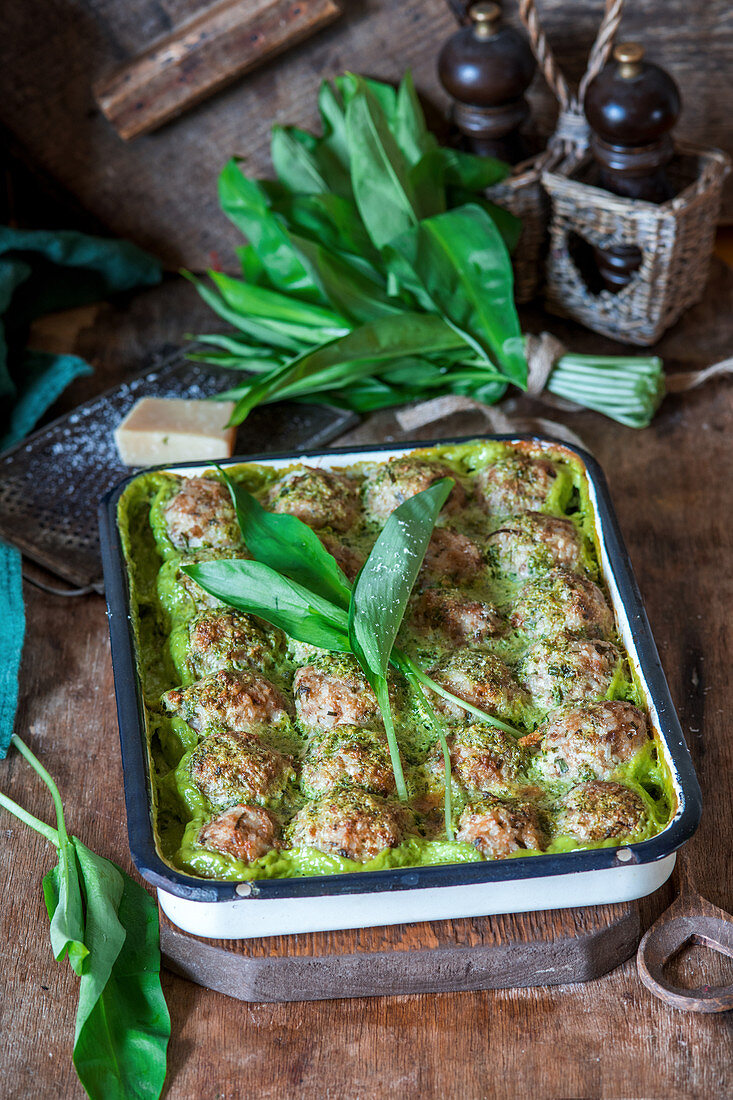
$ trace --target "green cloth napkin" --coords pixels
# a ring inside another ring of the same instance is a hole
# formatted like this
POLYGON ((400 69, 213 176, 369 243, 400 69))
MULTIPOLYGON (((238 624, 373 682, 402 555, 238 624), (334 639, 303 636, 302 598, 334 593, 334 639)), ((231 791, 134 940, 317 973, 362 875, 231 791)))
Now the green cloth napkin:
MULTIPOLYGON (((127 242, 87 236, 73 231, 43 231, 21 230, 0 226, 0 452, 23 438, 75 377, 91 373, 91 367, 79 357, 24 350, 21 345, 29 322, 46 313, 103 300, 114 293, 158 283, 161 277, 161 267, 153 257, 127 242)), ((18 695, 18 676, 25 631, 20 552, 0 542, 0 606, 3 612, 0 633, 0 759, 6 755, 14 725, 18 695)))

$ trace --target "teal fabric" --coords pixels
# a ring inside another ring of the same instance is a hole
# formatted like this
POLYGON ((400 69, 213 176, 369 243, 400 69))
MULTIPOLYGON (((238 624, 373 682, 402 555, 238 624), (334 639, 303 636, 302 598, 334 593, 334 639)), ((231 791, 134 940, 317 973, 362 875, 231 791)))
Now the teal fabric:
MULTIPOLYGON (((28 322, 46 313, 102 300, 114 293, 160 282, 161 270, 157 260, 130 243, 89 236, 72 231, 42 231, 20 230, 0 226, 0 415, 0 452, 25 437, 73 379, 91 372, 91 367, 80 357, 22 350, 28 322)), ((25 618, 22 587, 21 556, 17 550, 0 542, 0 605, 3 623, 0 632, 0 759, 6 755, 14 725, 18 698, 18 677, 25 631, 25 618)))

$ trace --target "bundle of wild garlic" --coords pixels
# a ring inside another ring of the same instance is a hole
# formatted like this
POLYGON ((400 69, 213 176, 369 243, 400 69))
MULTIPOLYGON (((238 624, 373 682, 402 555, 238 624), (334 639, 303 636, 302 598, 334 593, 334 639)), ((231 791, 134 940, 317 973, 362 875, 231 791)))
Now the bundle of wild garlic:
MULTIPOLYGON (((194 336, 208 347, 189 356, 213 365, 247 372, 246 382, 218 397, 238 402, 231 423, 241 423, 255 405, 282 400, 318 400, 363 412, 452 393, 494 405, 511 385, 527 389, 527 352, 514 302, 510 251, 516 247, 521 227, 517 219, 484 198, 485 189, 508 174, 508 165, 441 147, 428 129, 408 72, 398 89, 350 74, 322 84, 318 99, 324 134, 318 137, 297 128, 273 127, 272 155, 277 181, 248 180, 234 160, 223 171, 219 184, 222 209, 249 241, 239 250, 243 279, 211 271, 212 286, 194 279, 201 296, 237 333, 194 336)), ((637 428, 648 424, 664 393, 662 362, 656 357, 607 357, 561 354, 546 377, 545 390, 637 428)))

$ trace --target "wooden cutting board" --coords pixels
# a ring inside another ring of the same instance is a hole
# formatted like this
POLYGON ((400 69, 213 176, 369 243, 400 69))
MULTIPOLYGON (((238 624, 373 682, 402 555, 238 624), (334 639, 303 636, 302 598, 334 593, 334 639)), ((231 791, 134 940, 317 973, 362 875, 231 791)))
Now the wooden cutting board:
POLYGON ((162 953, 167 968, 205 987, 248 1002, 314 1001, 327 999, 462 991, 586 982, 609 972, 634 954, 640 937, 639 904, 634 903, 331 932, 324 932, 235 941, 202 939, 181 931, 160 911, 162 953))

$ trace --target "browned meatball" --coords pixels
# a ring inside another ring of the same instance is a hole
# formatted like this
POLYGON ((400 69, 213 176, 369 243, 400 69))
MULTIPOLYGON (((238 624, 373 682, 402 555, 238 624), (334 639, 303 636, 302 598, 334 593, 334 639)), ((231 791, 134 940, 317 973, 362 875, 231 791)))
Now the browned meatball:
POLYGON ((189 761, 189 771, 192 782, 216 810, 225 809, 233 805, 253 803, 265 806, 276 804, 295 777, 291 758, 269 748, 254 734, 226 732, 208 735, 193 751, 189 761))
POLYGON ((547 842, 537 811, 531 803, 514 800, 504 800, 490 797, 467 805, 460 817, 457 839, 471 844, 487 859, 503 859, 515 851, 522 849, 542 851, 547 842))
POLYGON ((647 821, 645 806, 639 795, 628 787, 614 782, 592 781, 573 788, 566 797, 556 820, 556 826, 559 833, 572 835, 585 842, 598 841, 613 838, 629 837, 643 828, 647 821))
POLYGON ((253 862, 279 846, 279 824, 273 814, 260 806, 244 805, 237 805, 219 814, 208 822, 198 832, 197 843, 202 847, 230 855, 243 862, 253 862))
POLYGON ((242 537, 227 487, 217 481, 202 477, 183 479, 181 487, 164 507, 163 514, 169 538, 178 549, 187 550, 202 548, 236 548, 242 544, 242 537))
POLYGON ((426 590, 415 602, 411 622, 420 633, 440 639, 448 639, 458 645, 483 642, 488 637, 502 633, 505 627, 504 621, 496 608, 489 604, 474 599, 454 589, 435 588, 426 590))
POLYGON ((247 560, 252 557, 243 547, 235 551, 231 549, 222 550, 206 549, 181 557, 177 555, 167 560, 160 569, 157 583, 158 595, 162 605, 172 618, 187 617, 193 612, 197 614, 208 609, 219 608, 224 606, 220 600, 207 592, 182 570, 182 566, 215 560, 247 560))
POLYGON ((452 477, 455 484, 444 507, 444 512, 453 512, 462 507, 466 499, 466 494, 454 471, 442 463, 409 455, 393 459, 377 468, 375 472, 367 477, 364 487, 364 504, 368 517, 382 523, 401 504, 411 497, 428 488, 443 477, 452 477))
POLYGON ((533 458, 519 453, 499 460, 476 474, 475 483, 477 498, 486 510, 494 514, 515 515, 519 513, 541 510, 556 487, 559 475, 557 467, 550 460, 533 458))
POLYGON ((383 732, 368 730, 353 726, 339 726, 332 730, 315 736, 309 744, 301 772, 301 788, 308 797, 314 797, 341 786, 357 787, 380 795, 392 795, 395 791, 396 784, 386 737, 383 732))
POLYGON ((520 663, 518 671, 520 678, 529 691, 536 706, 544 710, 601 699, 606 696, 620 667, 621 655, 613 643, 597 640, 562 639, 551 643, 541 642, 532 647, 520 663))
MULTIPOLYGON (((448 737, 452 774, 465 790, 472 794, 506 789, 516 782, 529 760, 527 752, 509 735, 486 724, 474 723, 458 730, 448 737)), ((444 777, 444 759, 441 745, 437 741, 426 762, 427 769, 441 784, 444 777)))
POLYGON ((421 580, 436 581, 443 583, 460 583, 472 580, 486 567, 480 550, 467 536, 446 528, 436 528, 432 534, 421 569, 421 580))
POLYGON ((268 495, 268 505, 273 512, 290 514, 295 516, 313 528, 329 527, 338 531, 347 531, 354 525, 359 515, 360 508, 357 482, 348 477, 335 471, 307 467, 300 467, 287 474, 270 488, 268 495))
POLYGON ((305 727, 326 730, 345 725, 369 727, 382 725, 376 696, 355 659, 349 655, 335 655, 319 658, 297 670, 293 682, 296 709, 300 720, 305 727))
POLYGON ((633 758, 648 741, 647 721, 642 712, 629 701, 603 701, 555 714, 528 738, 522 740, 526 743, 539 743, 540 752, 533 763, 546 780, 569 779, 607 779, 617 767, 633 758))
POLYGON ((503 524, 487 537, 487 558, 490 564, 497 572, 510 574, 521 578, 545 571, 555 566, 560 566, 572 571, 582 569, 583 555, 583 544, 579 532, 570 520, 557 518, 532 512, 508 518, 503 524))
MULTIPOLYGON (((430 677, 458 697, 488 713, 511 721, 519 718, 528 699, 524 690, 514 678, 510 669, 498 656, 484 649, 472 648, 457 651, 431 671, 430 677)), ((434 704, 447 714, 459 717, 464 717, 467 712, 457 704, 438 696, 434 696, 434 704)))
POLYGON ((527 633, 549 638, 571 633, 593 638, 608 638, 614 629, 613 615, 600 588, 589 579, 562 569, 555 569, 525 585, 520 594, 511 617, 512 626, 527 633))
POLYGON ((230 610, 212 610, 198 616, 188 624, 189 640, 187 654, 187 662, 194 676, 199 677, 225 669, 244 669, 249 667, 264 669, 272 665, 284 647, 284 637, 281 632, 258 621, 250 615, 230 610))
POLYGON ((237 670, 220 670, 187 687, 170 690, 161 697, 164 706, 186 722, 195 730, 205 732, 210 729, 246 730, 259 728, 264 724, 278 723, 292 712, 291 703, 276 686, 263 676, 250 669, 237 670))
POLYGON ((366 561, 363 555, 328 535, 320 535, 320 539, 324 547, 335 559, 342 571, 349 580, 354 581, 358 573, 366 561))
POLYGON ((290 845, 310 847, 351 860, 364 863, 374 858, 386 849, 398 846, 405 838, 414 821, 412 813, 405 807, 364 791, 334 791, 303 807, 291 821, 288 832, 290 845))

